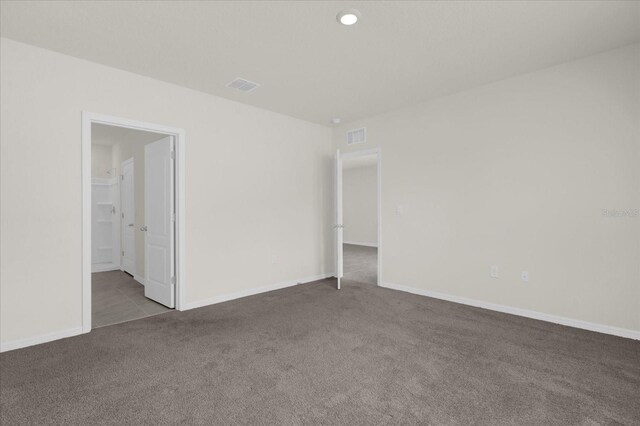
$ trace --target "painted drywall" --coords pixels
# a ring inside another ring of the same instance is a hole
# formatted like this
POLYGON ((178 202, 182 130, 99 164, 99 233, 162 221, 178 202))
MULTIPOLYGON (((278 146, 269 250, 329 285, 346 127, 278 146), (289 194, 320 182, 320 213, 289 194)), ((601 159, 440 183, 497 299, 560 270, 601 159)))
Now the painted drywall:
POLYGON ((440 96, 623 45, 639 39, 640 3, 635 1, 219 1, 117 1, 107 7, 103 1, 1 1, 0 28, 4 36, 147 75, 278 111, 322 124, 337 116, 346 121, 388 111, 440 96), (225 84, 239 74, 264 85, 264 89, 251 96, 227 90, 225 84), (356 7, 364 16, 355 27, 339 27, 334 18, 341 9, 356 7))
POLYGON ((640 330, 640 218, 637 214, 640 202, 640 45, 632 45, 481 87, 409 108, 343 125, 333 130, 334 146, 345 152, 376 147, 382 149, 382 229, 381 234, 382 282, 633 330, 640 330), (344 143, 345 130, 366 126, 368 143, 351 148, 344 143), (499 267, 499 278, 490 278, 490 265, 499 267), (529 271, 529 283, 521 282, 521 271, 529 271), (603 210, 620 212, 603 215, 603 210))
POLYGON ((377 246, 377 166, 348 168, 343 170, 343 219, 344 229, 343 234, 345 243, 372 246, 377 246))
POLYGON ((107 172, 112 169, 112 147, 105 145, 93 145, 91 153, 92 161, 92 177, 99 178, 110 178, 116 175, 114 174, 111 175, 107 172))
POLYGON ((1 177, 0 331, 2 343, 25 339, 30 342, 39 336, 66 336, 81 325, 81 111, 88 111, 183 128, 186 133, 186 303, 193 303, 274 284, 332 272, 333 264, 331 242, 333 169, 330 128, 297 119, 2 38, 0 43, 1 177))

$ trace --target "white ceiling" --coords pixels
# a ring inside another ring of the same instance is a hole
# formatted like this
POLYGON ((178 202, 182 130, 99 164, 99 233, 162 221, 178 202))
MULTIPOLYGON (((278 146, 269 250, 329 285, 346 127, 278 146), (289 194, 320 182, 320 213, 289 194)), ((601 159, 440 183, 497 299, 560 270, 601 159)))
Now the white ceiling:
POLYGON ((91 143, 97 145, 107 145, 112 146, 118 143, 145 144, 159 140, 167 135, 150 132, 124 128, 120 127, 100 124, 92 124, 91 131, 91 143))
POLYGON ((1 7, 1 35, 6 37, 322 124, 329 125, 331 117, 341 117, 344 122, 394 109, 639 41, 640 37, 640 2, 631 1, 479 2, 415 2, 351 1, 329 2, 215 2, 131 1, 45 2, 3 1, 1 7), (360 22, 351 28, 338 25, 334 16, 346 7, 355 7, 363 13, 360 22), (250 93, 241 93, 224 86, 237 76, 259 83, 261 87, 250 93))

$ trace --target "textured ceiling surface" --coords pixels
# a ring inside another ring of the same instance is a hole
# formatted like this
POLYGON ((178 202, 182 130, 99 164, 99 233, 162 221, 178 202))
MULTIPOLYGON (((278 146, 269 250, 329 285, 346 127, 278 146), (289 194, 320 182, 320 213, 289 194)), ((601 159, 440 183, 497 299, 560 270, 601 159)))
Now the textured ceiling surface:
POLYGON ((287 2, 87 1, 26 2, 3 1, 1 5, 1 35, 5 37, 325 125, 330 125, 330 117, 340 117, 345 122, 422 102, 434 98, 636 42, 640 39, 640 2, 597 1, 537 2, 411 2, 393 1, 287 2), (350 27, 338 25, 335 16, 342 8, 358 8, 362 16, 360 22, 350 27), (245 93, 225 87, 236 76, 261 84, 254 92, 245 93))

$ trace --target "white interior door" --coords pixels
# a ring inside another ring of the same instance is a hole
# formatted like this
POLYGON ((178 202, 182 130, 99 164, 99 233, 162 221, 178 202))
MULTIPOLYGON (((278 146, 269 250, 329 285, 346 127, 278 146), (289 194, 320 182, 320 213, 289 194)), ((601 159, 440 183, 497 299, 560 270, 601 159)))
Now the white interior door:
POLYGON ((335 268, 335 272, 337 280, 337 289, 341 289, 341 279, 343 275, 343 205, 343 198, 342 165, 342 161, 339 150, 337 150, 336 157, 335 172, 336 170, 336 198, 335 202, 336 210, 336 222, 334 227, 335 231, 335 251, 336 255, 335 268))
POLYGON ((134 166, 133 157, 121 163, 122 176, 121 181, 121 218, 122 240, 122 249, 121 253, 122 261, 122 269, 132 275, 137 275, 135 249, 135 225, 134 227, 135 211, 134 180, 134 166))
POLYGON ((145 233, 145 296, 172 309, 175 305, 174 222, 174 162, 172 155, 174 142, 172 137, 167 137, 158 141, 145 145, 145 224, 142 228, 145 233))

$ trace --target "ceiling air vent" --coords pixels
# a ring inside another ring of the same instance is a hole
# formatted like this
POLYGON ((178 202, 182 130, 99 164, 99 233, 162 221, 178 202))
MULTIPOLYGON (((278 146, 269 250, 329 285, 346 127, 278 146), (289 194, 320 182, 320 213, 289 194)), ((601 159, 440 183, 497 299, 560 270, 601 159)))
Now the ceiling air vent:
POLYGON ((366 142, 366 128, 362 127, 364 128, 355 129, 347 131, 347 145, 350 145, 362 143, 366 142))
POLYGON ((237 78, 232 81, 225 86, 231 88, 244 92, 250 92, 259 87, 259 84, 241 78, 237 78))

